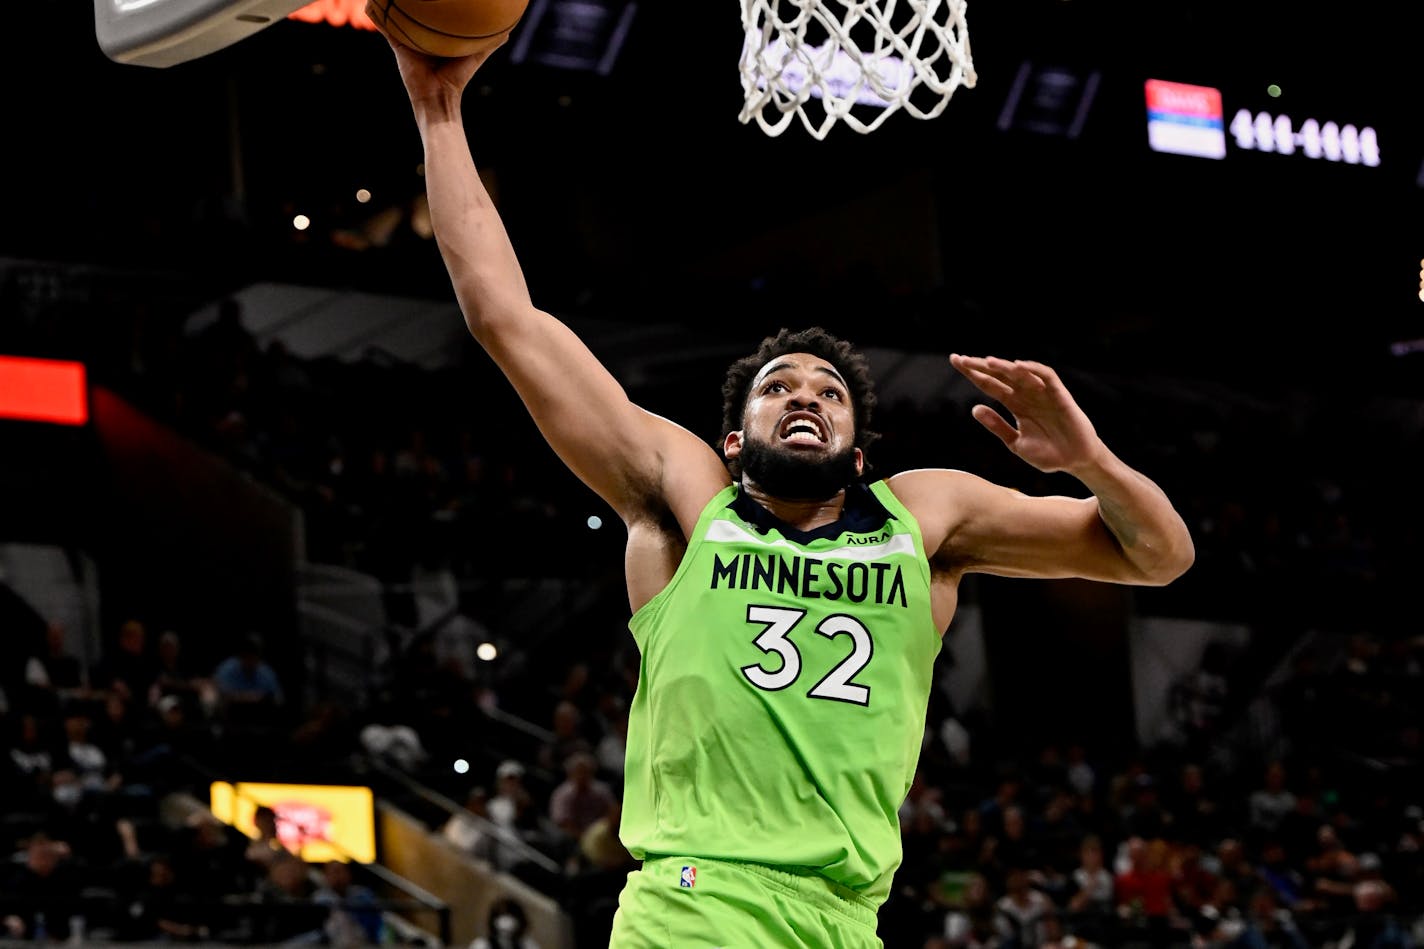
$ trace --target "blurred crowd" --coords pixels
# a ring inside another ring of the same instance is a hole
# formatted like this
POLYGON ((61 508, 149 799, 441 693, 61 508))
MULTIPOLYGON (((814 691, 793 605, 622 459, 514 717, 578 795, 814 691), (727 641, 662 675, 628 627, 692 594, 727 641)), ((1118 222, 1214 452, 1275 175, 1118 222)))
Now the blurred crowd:
POLYGON ((340 859, 312 867, 279 841, 274 811, 259 806, 252 839, 220 821, 207 809, 209 769, 259 753, 274 741, 300 738, 300 713, 289 706, 280 675, 264 658, 262 638, 255 633, 217 647, 219 659, 209 664, 187 652, 182 635, 170 629, 153 636, 143 619, 128 619, 107 639, 98 661, 86 663, 68 643, 64 627, 53 623, 27 630, 11 616, 13 657, 4 662, 0 698, 5 748, 0 790, 0 824, 9 853, 0 885, 0 936, 18 940, 202 941, 281 942, 300 937, 335 944, 371 944, 380 937, 380 914, 369 907, 374 893, 353 879, 353 867, 340 859))
MULTIPOLYGON (((52 625, 5 680, 4 834, 11 851, 0 916, 10 938, 69 938, 77 929, 112 939, 373 944, 384 938, 382 916, 346 861, 310 864, 284 845, 275 811, 259 807, 251 839, 215 819, 203 806, 172 813, 174 795, 206 802, 207 767, 230 767, 235 755, 260 753, 265 774, 311 778, 314 762, 325 761, 338 781, 357 754, 381 760, 464 806, 425 814, 430 830, 457 852, 514 876, 557 900, 573 920, 579 947, 606 939, 623 876, 635 864, 617 836, 628 707, 636 681, 636 657, 629 645, 550 669, 520 708, 545 710, 513 734, 486 714, 506 703, 499 685, 446 693, 442 714, 420 714, 441 686, 422 663, 394 663, 370 708, 291 708, 281 675, 263 660, 260 640, 245 636, 211 667, 187 662, 176 632, 151 637, 141 619, 122 623, 99 661, 88 667, 63 648, 62 630, 52 625), (463 775, 448 763, 479 748, 463 775)), ((1035 750, 1000 748, 976 711, 958 709, 943 689, 935 691, 917 778, 900 812, 906 857, 882 916, 882 934, 891 949, 1157 946, 1378 948, 1420 945, 1424 937, 1424 778, 1419 751, 1424 649, 1357 635, 1313 643, 1262 696, 1278 726, 1262 758, 1224 758, 1213 751, 1232 740, 1233 716, 1200 715, 1203 701, 1183 701, 1176 712, 1202 733, 1136 749, 1051 743, 1035 750)), ((1215 650, 1179 685, 1227 708, 1215 650)), ((523 909, 506 909, 506 928, 523 909)))

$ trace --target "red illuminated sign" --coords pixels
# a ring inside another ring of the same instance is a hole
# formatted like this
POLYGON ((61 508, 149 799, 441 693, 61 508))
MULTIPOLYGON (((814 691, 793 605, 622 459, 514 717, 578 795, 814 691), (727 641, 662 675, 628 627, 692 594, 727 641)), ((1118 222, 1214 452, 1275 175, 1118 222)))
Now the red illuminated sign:
POLYGON ((0 355, 0 418, 6 418, 80 426, 88 421, 88 401, 85 365, 81 363, 0 355))
POLYGON ((336 26, 349 26, 367 30, 376 30, 375 25, 365 11, 366 0, 316 0, 290 14, 289 18, 311 23, 326 23, 336 26))

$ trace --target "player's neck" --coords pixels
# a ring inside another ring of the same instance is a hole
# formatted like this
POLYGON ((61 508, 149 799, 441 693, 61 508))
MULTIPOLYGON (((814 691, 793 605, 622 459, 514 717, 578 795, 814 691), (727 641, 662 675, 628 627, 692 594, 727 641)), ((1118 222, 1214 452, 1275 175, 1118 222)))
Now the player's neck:
POLYGON ((784 523, 800 531, 810 531, 834 522, 842 516, 845 506, 845 492, 843 488, 827 499, 787 499, 773 496, 762 489, 753 481, 744 477, 741 482, 742 490, 751 498, 784 523))

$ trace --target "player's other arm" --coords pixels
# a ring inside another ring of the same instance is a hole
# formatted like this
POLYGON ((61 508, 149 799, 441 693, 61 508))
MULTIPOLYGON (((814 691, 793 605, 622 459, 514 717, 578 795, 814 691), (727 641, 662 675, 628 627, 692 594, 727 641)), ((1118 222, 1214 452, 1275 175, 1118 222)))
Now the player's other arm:
POLYGON ((465 60, 434 60, 393 43, 424 146, 426 184, 434 233, 469 330, 510 380, 549 444, 574 473, 628 520, 646 513, 650 505, 667 502, 668 471, 679 471, 678 484, 702 496, 676 508, 696 507, 729 476, 713 450, 688 431, 631 403, 622 387, 567 325, 533 305, 523 272, 494 203, 478 175, 460 113, 461 92, 484 54, 465 60))
POLYGON ((937 470, 907 472, 892 482, 921 520, 927 548, 944 562, 965 570, 1016 576, 1077 577, 1138 585, 1166 585, 1183 574, 1194 562, 1195 552, 1189 529, 1160 486, 1117 456, 1100 438, 1055 371, 1039 362, 953 356, 952 364, 974 384, 1010 412, 1012 424, 986 403, 974 406, 973 416, 1020 458, 1044 473, 1064 472, 1078 479, 1091 494, 1087 498, 1029 496, 966 473, 937 470))
POLYGON ((1044 578, 1080 578, 1142 586, 1164 586, 1182 575, 1194 560, 1193 546, 1184 524, 1156 485, 1116 460, 1123 470, 1091 479, 1101 493, 1084 498, 1061 496, 1031 496, 964 471, 941 469, 916 469, 893 476, 888 483, 920 523, 928 555, 938 566, 959 573, 988 573, 1001 576, 1044 578))

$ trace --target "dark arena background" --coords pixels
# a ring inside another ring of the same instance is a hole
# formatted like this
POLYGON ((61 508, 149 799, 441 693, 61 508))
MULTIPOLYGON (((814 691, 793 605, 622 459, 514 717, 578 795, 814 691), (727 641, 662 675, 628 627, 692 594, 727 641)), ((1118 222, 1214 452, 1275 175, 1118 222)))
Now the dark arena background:
MULTIPOLYGON (((1385 948, 1424 944, 1424 775, 1420 775, 1424 441, 1424 9, 1412 2, 971 0, 966 13, 978 81, 929 121, 898 113, 876 131, 770 135, 739 121, 741 24, 732 0, 538 0, 465 95, 468 136, 539 305, 573 326, 640 404, 718 442, 724 370, 778 327, 820 324, 865 348, 880 386, 874 468, 960 467, 1034 493, 1082 491, 1015 460, 968 415, 977 395, 948 365, 949 352, 1043 360, 1058 369, 1113 449, 1162 484, 1193 528, 1198 562, 1178 583, 1159 589, 970 577, 940 656, 918 780, 901 812, 906 857, 880 922, 887 949, 1156 946, 1385 948), (1222 111, 1216 158, 1164 149, 1148 90, 1166 82, 1216 90, 1222 111)), ((629 860, 616 838, 625 714, 638 674, 622 577, 623 525, 549 450, 501 374, 467 335, 429 227, 417 131, 387 43, 328 0, 207 55, 163 68, 114 61, 100 48, 92 4, 43 0, 6 11, 0 191, 0 717, 4 730, 0 938, 19 941, 470 945, 517 916, 530 949, 601 947, 629 860), (609 808, 590 824, 560 824, 551 805, 577 752, 590 751, 609 808)))

